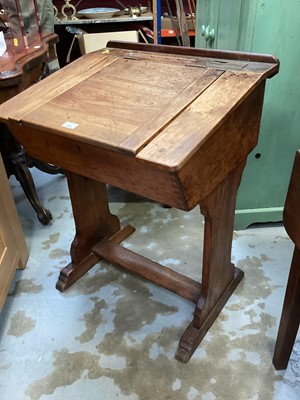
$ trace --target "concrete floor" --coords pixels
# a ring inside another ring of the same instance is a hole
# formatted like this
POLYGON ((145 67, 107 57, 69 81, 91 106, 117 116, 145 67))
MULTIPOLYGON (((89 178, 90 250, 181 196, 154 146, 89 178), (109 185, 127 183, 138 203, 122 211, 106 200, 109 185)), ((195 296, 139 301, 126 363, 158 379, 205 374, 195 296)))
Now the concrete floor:
MULTIPOLYGON (((63 177, 45 175, 35 170, 34 174, 40 198, 53 215, 53 221, 47 227, 40 224, 20 188, 11 178, 11 183, 30 253, 27 269, 17 272, 4 308, 0 316, 0 400, 80 400, 166 400, 224 399, 237 400, 300 399, 300 337, 296 342, 287 371, 276 372, 272 364, 273 352, 293 248, 282 225, 265 225, 234 233, 233 262, 245 272, 245 277, 187 365, 183 365, 174 359, 177 343, 193 314, 193 305, 177 296, 103 262, 95 267, 84 277, 64 294, 57 291, 55 286, 60 269, 69 262, 69 247, 74 234, 74 228, 66 181, 63 177)), ((203 222, 198 209, 186 213, 137 198, 133 195, 110 188, 111 211, 134 226, 137 231, 127 239, 124 245, 161 263, 197 279, 200 275, 203 222)))

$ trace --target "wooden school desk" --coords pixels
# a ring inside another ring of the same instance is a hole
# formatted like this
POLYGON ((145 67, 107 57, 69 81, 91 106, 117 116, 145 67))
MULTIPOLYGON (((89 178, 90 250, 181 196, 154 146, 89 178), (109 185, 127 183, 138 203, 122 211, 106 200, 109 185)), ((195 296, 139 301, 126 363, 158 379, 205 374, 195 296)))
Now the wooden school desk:
POLYGON ((66 172, 76 228, 76 234, 71 246, 71 263, 61 271, 57 285, 58 290, 64 291, 101 259, 120 266, 174 292, 195 304, 194 318, 181 337, 176 358, 182 362, 187 362, 242 278, 244 273, 231 263, 231 249, 236 195, 247 156, 257 143, 266 79, 278 72, 278 60, 273 56, 129 43, 109 42, 107 48, 84 56, 0 106, 0 120, 7 124, 17 139, 33 157, 64 168, 66 172), (188 211, 199 205, 205 221, 202 273, 202 282, 197 282, 118 245, 135 230, 129 225, 121 225, 118 218, 109 212, 106 184, 113 185, 176 208, 188 211))

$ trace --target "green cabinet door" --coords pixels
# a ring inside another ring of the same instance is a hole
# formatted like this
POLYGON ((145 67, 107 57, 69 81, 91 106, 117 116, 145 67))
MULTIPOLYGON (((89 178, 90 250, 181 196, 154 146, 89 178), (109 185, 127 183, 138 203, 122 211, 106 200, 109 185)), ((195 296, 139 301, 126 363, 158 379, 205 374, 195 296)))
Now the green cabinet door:
POLYGON ((267 83, 260 135, 258 145, 249 156, 237 198, 235 228, 244 228, 254 223, 259 222, 281 221, 283 207, 287 190, 292 165, 295 153, 300 146, 300 81, 299 77, 300 55, 299 43, 300 39, 300 0, 252 0, 244 1, 234 0, 228 1, 224 0, 214 1, 198 0, 196 46, 274 54, 280 59, 281 65, 279 74, 267 83), (202 26, 208 24, 215 33, 214 41, 202 34, 202 26), (216 21, 209 12, 215 12, 213 8, 209 8, 209 3, 219 4, 216 21), (201 14, 201 10, 207 12, 201 14))
POLYGON ((242 0, 203 0, 197 2, 197 18, 196 22, 197 28, 196 47, 235 50, 239 45, 241 27, 242 11, 242 0))

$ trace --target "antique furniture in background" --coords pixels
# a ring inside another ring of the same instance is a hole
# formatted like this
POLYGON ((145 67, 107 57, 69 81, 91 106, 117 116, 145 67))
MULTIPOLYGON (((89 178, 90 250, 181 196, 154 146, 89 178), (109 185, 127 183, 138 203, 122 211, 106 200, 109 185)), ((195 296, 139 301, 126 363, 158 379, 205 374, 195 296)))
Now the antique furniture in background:
POLYGON ((243 272, 231 263, 231 252, 236 194, 248 154, 257 144, 266 79, 278 72, 278 60, 272 56, 205 50, 183 47, 161 46, 116 42, 109 42, 107 48, 84 56, 0 106, 0 120, 5 123, 30 154, 38 159, 60 165, 66 172, 76 228, 76 235, 71 246, 71 263, 61 271, 57 286, 62 292, 67 289, 101 259, 114 263, 176 293, 195 304, 194 318, 181 337, 176 358, 182 362, 188 361, 243 276, 243 272), (205 218, 202 282, 196 281, 118 245, 135 230, 131 226, 120 224, 119 219, 110 213, 107 197, 106 183, 116 186, 170 206, 189 211, 198 205, 205 218))
POLYGON ((273 361, 274 365, 277 370, 285 369, 287 367, 289 360, 299 327, 300 319, 300 151, 298 150, 296 154, 292 172, 283 214, 285 228, 288 234, 295 245, 287 286, 278 334, 275 347, 273 361))
MULTIPOLYGON (((145 0, 142 5, 147 6, 147 12, 144 12, 135 18, 121 10, 119 13, 108 18, 100 16, 97 18, 85 18, 76 14, 74 19, 73 8, 64 8, 65 16, 62 13, 62 7, 66 6, 66 2, 62 0, 57 0, 52 3, 56 6, 58 13, 54 21, 55 27, 55 32, 59 37, 59 42, 57 46, 57 52, 60 65, 62 67, 81 56, 80 49, 77 40, 73 41, 74 35, 65 29, 69 27, 82 30, 90 34, 97 33, 103 33, 129 31, 139 31, 141 27, 145 26, 152 29, 153 17, 151 6, 151 1, 145 0), (65 15, 69 16, 67 19, 65 15)), ((100 2, 84 0, 77 5, 77 11, 93 7, 113 7, 122 8, 115 0, 100 2)), ((79 2, 71 1, 70 5, 75 5, 79 2)))
MULTIPOLYGON (((53 47, 57 41, 57 37, 54 33, 44 38, 39 48, 33 48, 26 54, 21 54, 17 57, 13 54, 7 53, 0 58, 0 104, 24 90, 28 87, 37 82, 47 73, 47 64, 55 54, 53 47)), ((39 220, 46 225, 52 218, 50 211, 46 209, 40 204, 29 167, 34 166, 48 173, 57 173, 61 170, 53 166, 38 162, 27 155, 23 148, 13 137, 5 125, 0 124, 0 148, 1 152, 8 176, 15 175, 17 179, 20 183, 25 193, 36 212, 39 220)))
MULTIPOLYGON (((48 65, 56 59, 55 45, 59 38, 53 33, 43 35, 43 29, 36 14, 37 12, 34 7, 38 5, 32 0, 21 1, 12 1, 3 3, 4 9, 0 15, 2 23, 2 27, 0 28, 3 32, 6 46, 6 50, 0 58, 0 104, 14 96, 40 80, 49 74, 48 65)), ((5 125, 1 123, 0 128, 0 149, 8 177, 12 174, 16 176, 30 202, 37 213, 38 218, 43 224, 47 224, 52 218, 50 211, 41 206, 39 201, 34 183, 29 167, 34 166, 48 173, 59 173, 60 169, 33 159, 26 153, 24 149, 13 137, 5 125)), ((51 30, 51 21, 44 24, 46 30, 51 30)), ((39 15, 44 19, 44 15, 39 15)), ((44 3, 43 7, 47 7, 44 3)))
MULTIPOLYGON (((57 40, 57 35, 45 33, 51 30, 51 22, 48 17, 50 13, 49 2, 43 1, 39 14, 42 22, 41 27, 35 14, 27 11, 34 9, 30 7, 31 1, 27 0, 21 3, 12 1, 3 3, 5 9, 0 12, 1 47, 2 51, 0 59, 0 105, 39 80, 48 73, 48 65, 56 60, 55 44, 57 40), (27 15, 27 20, 23 22, 19 11, 27 15)), ((7 177, 12 174, 16 175, 29 199, 37 212, 41 222, 48 223, 51 218, 51 213, 40 205, 32 178, 28 167, 34 165, 49 172, 57 172, 57 168, 38 161, 29 157, 4 124, 0 124, 0 149, 4 159, 5 167, 0 154, 0 183, 1 187, 0 194, 0 311, 4 303, 16 268, 24 269, 28 258, 28 251, 7 177)), ((23 104, 26 105, 26 98, 23 104)))
MULTIPOLYGON (((180 45, 189 43, 193 47, 195 40, 195 18, 196 2, 193 0, 144 0, 140 2, 124 2, 117 0, 82 0, 78 1, 58 0, 54 0, 53 3, 56 13, 55 24, 55 31, 59 36, 60 39, 57 47, 59 60, 61 67, 79 57, 80 53, 77 42, 72 42, 73 37, 70 33, 66 32, 66 28, 80 29, 90 34, 97 33, 109 33, 129 31, 137 31, 140 42, 171 44, 180 45), (106 15, 96 11, 95 6, 99 10, 102 8, 117 8, 118 11, 112 15, 106 15), (94 7, 94 12, 89 12, 88 16, 83 14, 82 10, 90 9, 94 7)), ((129 40, 125 38, 116 39, 112 36, 109 40, 129 40)))

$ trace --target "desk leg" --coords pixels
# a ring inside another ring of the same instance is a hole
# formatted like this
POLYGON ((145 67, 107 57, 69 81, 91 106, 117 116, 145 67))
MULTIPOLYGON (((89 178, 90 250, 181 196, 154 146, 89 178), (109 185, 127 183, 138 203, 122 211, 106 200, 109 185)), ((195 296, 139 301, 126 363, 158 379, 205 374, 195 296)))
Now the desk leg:
POLYGON ((120 243, 135 230, 128 225, 121 227, 118 217, 110 213, 108 202, 107 189, 104 183, 90 179, 74 173, 66 172, 76 230, 75 237, 71 245, 71 263, 61 271, 56 287, 59 290, 63 292, 75 282, 102 258, 93 253, 92 248, 104 238, 112 240, 115 243, 120 243))
POLYGON ((180 340, 176 355, 176 360, 186 363, 190 358, 226 303, 240 281, 243 277, 243 272, 234 266, 231 262, 231 252, 234 221, 235 204, 237 191, 245 164, 246 163, 242 161, 224 181, 219 184, 211 194, 200 203, 201 212, 205 218, 204 245, 203 251, 202 282, 200 296, 194 312, 194 319, 183 334, 180 340))
POLYGON ((300 250, 295 246, 294 252, 291 265, 282 312, 276 342, 273 359, 273 363, 276 370, 286 369, 288 364, 295 341, 299 327, 300 319, 300 313, 299 309, 300 301, 300 250))

